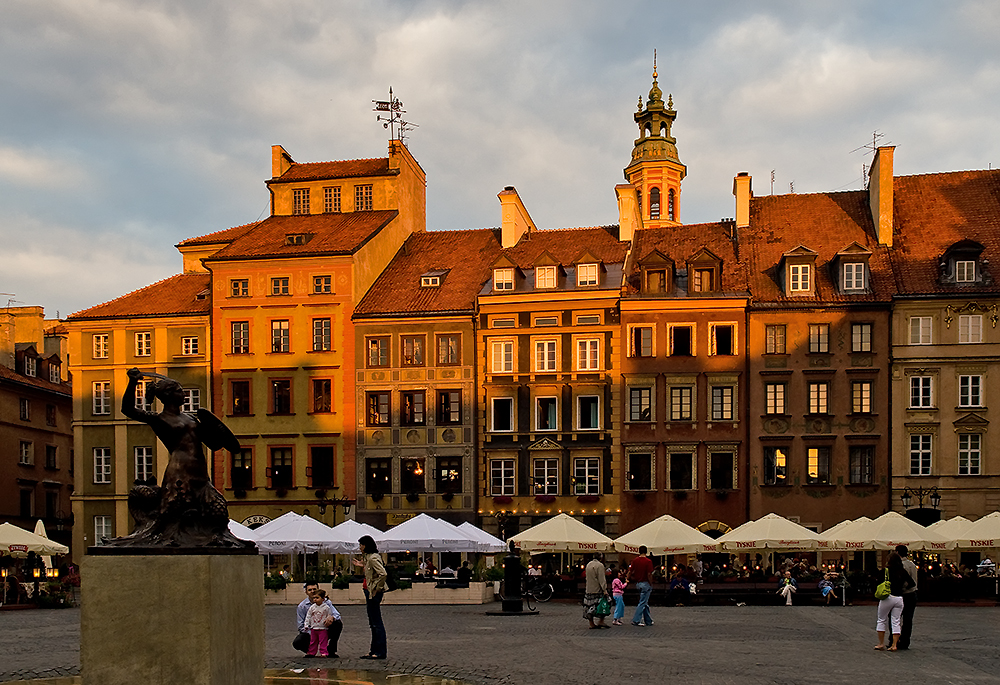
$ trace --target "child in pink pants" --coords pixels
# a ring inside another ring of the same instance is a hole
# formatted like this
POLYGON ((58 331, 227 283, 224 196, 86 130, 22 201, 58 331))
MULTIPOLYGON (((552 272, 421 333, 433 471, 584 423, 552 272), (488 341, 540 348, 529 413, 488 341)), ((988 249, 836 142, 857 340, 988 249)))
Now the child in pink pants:
POLYGON ((326 621, 333 616, 330 608, 325 604, 326 598, 326 592, 320 589, 315 592, 312 598, 313 602, 306 615, 304 627, 310 631, 310 644, 306 657, 328 657, 328 633, 326 627, 326 621))

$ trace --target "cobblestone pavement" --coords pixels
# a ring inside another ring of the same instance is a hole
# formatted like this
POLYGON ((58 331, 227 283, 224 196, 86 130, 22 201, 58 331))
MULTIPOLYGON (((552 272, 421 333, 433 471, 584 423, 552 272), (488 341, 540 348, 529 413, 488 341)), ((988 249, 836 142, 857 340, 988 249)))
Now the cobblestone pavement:
MULTIPOLYGON (((269 668, 314 668, 318 666, 433 675, 482 685, 531 683, 581 685, 612 682, 659 683, 678 677, 686 685, 695 683, 751 685, 761 683, 795 684, 864 683, 1000 683, 1000 607, 918 607, 912 650, 895 654, 875 652, 875 607, 653 607, 654 626, 588 630, 577 604, 550 603, 542 605, 538 616, 488 617, 481 606, 384 606, 390 659, 380 663, 357 659, 367 651, 369 635, 364 606, 340 606, 346 624, 336 663, 302 658, 289 645, 294 633, 294 606, 266 607, 266 661, 269 668)), ((0 681, 50 678, 79 673, 79 609, 0 612, 0 681)))

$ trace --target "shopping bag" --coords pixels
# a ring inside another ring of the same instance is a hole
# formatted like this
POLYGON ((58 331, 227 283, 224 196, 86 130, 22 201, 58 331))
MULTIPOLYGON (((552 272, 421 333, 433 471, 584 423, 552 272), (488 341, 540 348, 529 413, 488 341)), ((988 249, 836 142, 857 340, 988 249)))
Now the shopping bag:
POLYGON ((597 604, 594 611, 595 616, 602 617, 607 616, 611 614, 611 604, 607 597, 602 597, 597 604))

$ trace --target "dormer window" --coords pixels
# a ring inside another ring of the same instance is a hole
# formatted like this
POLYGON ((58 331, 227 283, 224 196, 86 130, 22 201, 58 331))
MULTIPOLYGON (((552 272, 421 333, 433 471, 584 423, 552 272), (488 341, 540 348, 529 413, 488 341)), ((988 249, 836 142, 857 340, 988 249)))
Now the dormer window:
POLYGON ((866 289, 865 278, 865 264, 862 262, 849 262, 843 264, 843 270, 842 289, 845 291, 862 291, 866 289))
POLYGON ((983 258, 984 246, 976 241, 966 239, 953 244, 947 249, 938 262, 939 276, 939 284, 966 286, 971 284, 982 285, 992 285, 993 280, 989 267, 989 261, 983 258))
POLYGON ((795 293, 798 292, 809 292, 811 289, 811 274, 810 265, 806 264, 793 264, 789 266, 789 292, 795 293))
POLYGON ((535 287, 540 289, 545 288, 549 289, 556 287, 556 266, 538 266, 535 270, 535 287))
POLYGON ((420 285, 423 287, 440 287, 440 276, 422 276, 420 285))
POLYGON ((33 357, 24 356, 24 372, 26 376, 33 377, 37 376, 37 360, 33 357))
POLYGON ((302 233, 297 233, 295 234, 286 234, 285 239, 285 245, 290 246, 295 246, 304 245, 309 242, 312 236, 310 234, 302 233))
POLYGON ((647 293, 666 293, 666 270, 662 269, 646 270, 646 287, 645 289, 647 293))
POLYGON ((49 378, 50 382, 59 384, 61 382, 60 369, 60 365, 54 363, 50 363, 48 369, 49 367, 49 378))
POLYGON ((715 281, 715 270, 711 268, 697 268, 692 269, 691 280, 691 292, 711 292, 716 290, 715 281))
POLYGON ((955 279, 956 283, 970 283, 976 281, 976 262, 971 260, 963 260, 955 262, 955 279))
POLYGON ((579 264, 577 267, 577 286, 594 286, 598 285, 598 264, 579 264))
POLYGON ((514 290, 514 268, 499 268, 494 270, 494 290, 497 291, 514 290))

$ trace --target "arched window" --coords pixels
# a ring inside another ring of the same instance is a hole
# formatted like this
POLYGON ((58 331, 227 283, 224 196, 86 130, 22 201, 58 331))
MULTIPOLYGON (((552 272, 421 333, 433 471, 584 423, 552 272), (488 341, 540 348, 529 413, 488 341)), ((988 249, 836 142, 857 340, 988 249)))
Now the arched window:
POLYGON ((658 219, 660 215, 660 189, 655 187, 650 190, 649 199, 650 219, 658 219))
POLYGON ((673 189, 668 190, 668 201, 667 216, 670 221, 676 221, 676 213, 675 209, 676 205, 675 200, 675 193, 673 189))

